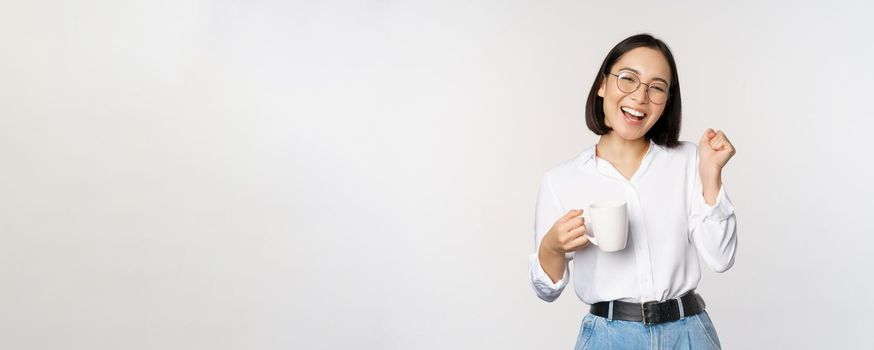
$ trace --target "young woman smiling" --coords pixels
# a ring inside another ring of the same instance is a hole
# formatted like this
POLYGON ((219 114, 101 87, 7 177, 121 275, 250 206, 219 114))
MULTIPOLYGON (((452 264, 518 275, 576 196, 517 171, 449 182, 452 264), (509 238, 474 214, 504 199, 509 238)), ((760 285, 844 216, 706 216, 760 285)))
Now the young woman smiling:
POLYGON ((726 193, 721 178, 722 170, 736 150, 723 132, 706 129, 697 144, 678 140, 681 122, 681 95, 677 69, 672 53, 664 42, 645 33, 624 39, 610 51, 599 69, 587 100, 586 113, 587 127, 600 137, 597 143, 574 158, 549 169, 542 179, 535 212, 535 250, 530 259, 529 275, 537 297, 551 302, 560 295, 570 279, 569 261, 573 261, 574 288, 579 299, 591 307, 583 319, 576 345, 576 349, 720 349, 720 343, 701 296, 694 291, 700 279, 699 257, 715 272, 724 272, 733 266, 737 243, 734 207, 726 193), (588 229, 581 209, 602 199, 618 199, 627 203, 628 228, 626 248, 615 252, 605 252, 590 243, 585 234, 588 229))

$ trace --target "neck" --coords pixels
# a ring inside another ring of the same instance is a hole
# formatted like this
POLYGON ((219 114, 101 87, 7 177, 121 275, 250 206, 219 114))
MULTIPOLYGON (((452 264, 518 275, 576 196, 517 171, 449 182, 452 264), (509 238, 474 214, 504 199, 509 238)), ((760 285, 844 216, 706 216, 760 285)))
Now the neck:
POLYGON ((606 135, 602 135, 596 147, 596 154, 597 156, 610 161, 636 161, 643 157, 649 146, 649 140, 644 137, 632 140, 623 139, 612 132, 606 135))

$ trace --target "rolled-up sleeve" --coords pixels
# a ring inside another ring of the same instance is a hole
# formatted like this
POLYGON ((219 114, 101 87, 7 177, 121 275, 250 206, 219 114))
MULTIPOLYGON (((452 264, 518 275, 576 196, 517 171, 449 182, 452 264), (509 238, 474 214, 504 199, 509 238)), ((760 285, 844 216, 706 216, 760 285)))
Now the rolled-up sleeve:
POLYGON ((573 258, 573 253, 566 254, 565 271, 561 280, 553 282, 543 269, 538 257, 539 248, 543 238, 555 222, 562 216, 564 211, 560 203, 554 193, 547 173, 542 178, 537 200, 535 212, 534 239, 534 250, 529 259, 529 277, 533 288, 537 296, 544 301, 551 302, 555 300, 562 292, 568 283, 569 277, 569 270, 567 262, 573 258))

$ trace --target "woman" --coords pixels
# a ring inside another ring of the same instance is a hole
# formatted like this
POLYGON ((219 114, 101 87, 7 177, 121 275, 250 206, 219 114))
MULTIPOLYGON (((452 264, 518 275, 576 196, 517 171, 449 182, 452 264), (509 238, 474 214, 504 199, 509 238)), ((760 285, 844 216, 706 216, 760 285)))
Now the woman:
POLYGON ((720 349, 720 343, 700 296, 694 292, 700 278, 699 256, 715 272, 724 272, 733 265, 736 248, 736 220, 733 206, 722 185, 721 171, 736 151, 723 132, 707 129, 697 144, 678 140, 681 122, 681 99, 677 68, 670 50, 661 40, 642 33, 623 40, 608 53, 597 75, 587 100, 586 121, 590 130, 600 136, 598 143, 572 159, 550 169, 542 179, 536 210, 535 227, 535 251, 530 260, 530 279, 538 297, 550 302, 559 296, 570 279, 568 261, 573 260, 574 288, 578 297, 591 308, 584 318, 576 344, 576 349, 720 349), (581 208, 604 199, 619 199, 627 202, 628 228, 626 248, 615 252, 605 252, 590 243, 585 234, 588 228, 581 208))

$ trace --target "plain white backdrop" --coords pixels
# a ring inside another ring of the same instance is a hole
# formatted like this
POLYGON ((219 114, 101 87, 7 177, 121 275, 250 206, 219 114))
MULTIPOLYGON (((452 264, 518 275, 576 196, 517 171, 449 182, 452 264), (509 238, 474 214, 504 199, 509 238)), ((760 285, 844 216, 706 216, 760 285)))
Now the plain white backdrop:
POLYGON ((700 289, 726 349, 805 349, 870 348, 862 342, 874 325, 874 292, 871 164, 874 63, 872 6, 861 3, 664 2, 499 1, 4 1, 0 14, 0 349, 570 349, 587 308, 569 289, 551 305, 536 298, 527 281, 527 257, 533 250, 533 213, 539 179, 546 170, 598 141, 584 123, 585 97, 602 60, 611 47, 629 35, 646 31, 666 41, 676 56, 684 101, 682 140, 697 141, 707 127, 724 130, 739 150, 724 172, 725 187, 737 207, 739 248, 735 267, 721 275, 705 269, 700 289))

